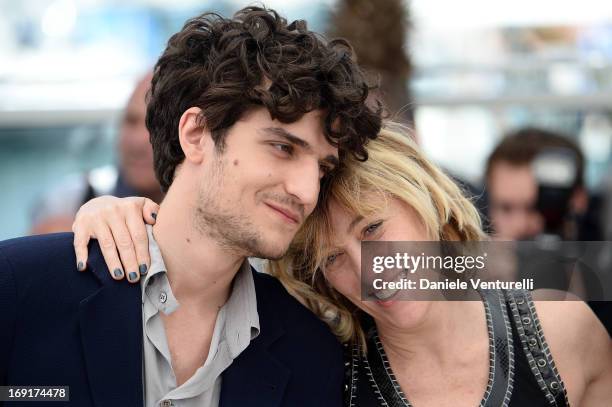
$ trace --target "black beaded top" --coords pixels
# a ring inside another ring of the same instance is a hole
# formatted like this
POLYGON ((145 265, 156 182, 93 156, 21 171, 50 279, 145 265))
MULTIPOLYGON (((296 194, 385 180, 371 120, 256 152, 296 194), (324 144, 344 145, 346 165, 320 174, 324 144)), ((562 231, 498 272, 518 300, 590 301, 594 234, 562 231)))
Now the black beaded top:
MULTIPOLYGON (((485 308, 486 319, 489 336, 489 377, 487 386, 479 407, 543 407, 547 406, 568 407, 569 403, 564 385, 559 375, 543 334, 533 301, 528 291, 516 290, 510 291, 489 290, 480 292, 485 308)), ((374 324, 368 329, 367 338, 368 354, 364 357, 358 345, 345 345, 345 405, 351 407, 412 407, 409 400, 409 395, 404 394, 393 373, 374 324)))

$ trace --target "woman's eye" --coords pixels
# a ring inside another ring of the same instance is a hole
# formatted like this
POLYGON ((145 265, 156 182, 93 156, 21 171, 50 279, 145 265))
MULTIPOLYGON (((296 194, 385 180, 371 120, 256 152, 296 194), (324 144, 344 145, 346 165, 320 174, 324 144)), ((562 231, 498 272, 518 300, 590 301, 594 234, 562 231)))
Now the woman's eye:
POLYGON ((338 257, 340 257, 342 253, 341 253, 337 252, 339 253, 334 253, 328 256, 325 260, 324 265, 324 269, 328 270, 332 268, 333 268, 334 264, 336 264, 338 260, 338 257))
POLYGON ((336 259, 338 255, 337 254, 333 254, 333 255, 328 256, 325 262, 325 266, 329 266, 333 264, 336 259))
POLYGON ((363 233, 364 237, 366 237, 370 236, 379 229, 379 228, 383 223, 383 221, 378 221, 369 225, 364 228, 363 233))

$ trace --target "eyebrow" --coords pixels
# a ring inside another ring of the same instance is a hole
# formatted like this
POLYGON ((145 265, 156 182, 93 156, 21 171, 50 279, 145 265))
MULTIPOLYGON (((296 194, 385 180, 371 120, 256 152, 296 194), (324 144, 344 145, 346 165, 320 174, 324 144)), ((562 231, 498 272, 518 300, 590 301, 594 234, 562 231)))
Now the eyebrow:
MULTIPOLYGON (((312 146, 308 142, 297 136, 289 132, 282 128, 278 127, 267 127, 262 130, 266 133, 280 137, 284 139, 288 142, 303 148, 309 152, 313 152, 312 146)), ((339 161, 338 157, 330 154, 325 157, 320 161, 326 163, 332 167, 330 170, 333 170, 339 166, 339 161)))
POLYGON ((293 144, 295 144, 307 150, 312 151, 312 148, 309 143, 295 135, 282 128, 278 127, 268 127, 263 129, 266 132, 273 135, 278 136, 293 144))
POLYGON ((356 217, 355 217, 350 224, 347 229, 347 234, 349 234, 351 233, 353 228, 362 220, 364 219, 364 217, 360 215, 356 217))

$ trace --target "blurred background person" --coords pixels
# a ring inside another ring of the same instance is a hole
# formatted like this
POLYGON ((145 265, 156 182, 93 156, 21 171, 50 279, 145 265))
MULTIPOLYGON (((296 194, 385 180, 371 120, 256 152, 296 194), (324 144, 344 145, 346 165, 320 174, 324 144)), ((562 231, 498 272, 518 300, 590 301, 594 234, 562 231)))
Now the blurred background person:
POLYGON ((544 234, 553 234, 565 240, 599 240, 602 234, 597 230, 597 225, 585 223, 585 216, 588 210, 589 198, 584 182, 584 156, 579 147, 567 137, 551 131, 532 127, 522 129, 507 135, 489 156, 485 170, 485 187, 488 213, 493 235, 503 240, 513 240, 532 239, 544 234), (547 184, 546 174, 554 173, 558 176, 560 171, 565 171, 567 178, 559 180, 562 184, 553 186, 560 191, 554 194, 548 193, 547 188, 554 188, 547 184), (543 162, 547 167, 537 166, 543 162), (550 157, 553 161, 544 161, 550 157))
POLYGON ((161 189, 155 177, 153 167, 153 154, 149 139, 149 134, 145 124, 146 106, 146 94, 150 88, 151 72, 140 79, 129 99, 122 115, 117 144, 119 162, 117 166, 106 166, 95 168, 87 173, 69 175, 58 184, 47 191, 34 206, 32 210, 32 234, 38 234, 70 231, 76 212, 83 203, 94 197, 104 195, 113 195, 118 197, 137 196, 145 196, 157 202, 161 202, 162 194, 161 189))
MULTIPOLYGON (((541 240, 594 241, 603 239, 600 197, 590 199, 584 181, 584 155, 578 146, 567 135, 529 126, 506 135, 489 156, 485 170, 485 207, 493 237, 502 240, 541 240)), ((586 298, 602 298, 601 283, 596 275, 580 259, 580 255, 543 251, 534 254, 524 253, 522 257, 527 259, 516 278, 536 277, 544 287, 571 291, 586 298), (556 253, 552 259, 547 256, 551 253, 556 253)), ((589 305, 612 335, 612 306, 610 302, 588 301, 589 305)), ((604 258, 606 254, 600 250, 598 254, 602 270, 609 270, 612 262, 604 258)))

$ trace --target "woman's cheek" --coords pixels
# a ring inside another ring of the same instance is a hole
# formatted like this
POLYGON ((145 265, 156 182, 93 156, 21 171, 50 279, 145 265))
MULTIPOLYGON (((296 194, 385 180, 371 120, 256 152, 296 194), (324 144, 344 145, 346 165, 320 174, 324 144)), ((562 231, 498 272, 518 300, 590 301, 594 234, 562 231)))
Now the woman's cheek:
POLYGON ((344 295, 355 300, 359 301, 361 296, 361 285, 359 279, 359 277, 351 273, 350 276, 347 276, 347 280, 344 285, 345 294, 344 295))
POLYGON ((350 297, 350 284, 347 280, 346 276, 341 275, 347 273, 334 273, 333 275, 328 277, 328 281, 333 288, 340 293, 346 297, 350 297))

